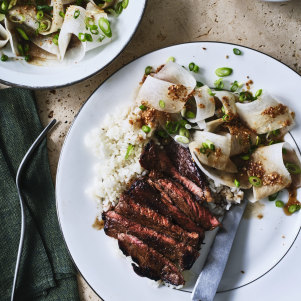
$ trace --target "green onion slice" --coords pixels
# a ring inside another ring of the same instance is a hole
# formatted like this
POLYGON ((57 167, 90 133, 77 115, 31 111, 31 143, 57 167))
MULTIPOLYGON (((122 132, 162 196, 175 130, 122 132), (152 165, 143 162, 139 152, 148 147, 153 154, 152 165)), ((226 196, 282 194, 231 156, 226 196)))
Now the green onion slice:
POLYGON ((8 60, 8 56, 4 54, 2 54, 1 58, 1 62, 2 60, 4 62, 8 60))
POLYGON ((51 12, 53 8, 52 6, 46 5, 37 5, 36 7, 38 11, 43 10, 41 11, 47 12, 51 12))
POLYGON ((237 81, 234 81, 234 82, 230 88, 231 93, 232 92, 236 92, 239 88, 239 85, 237 81))
POLYGON ((20 14, 12 14, 8 16, 8 18, 11 22, 16 23, 20 23, 20 24, 24 22, 26 19, 24 15, 20 14))
POLYGON ((106 36, 110 38, 111 36, 112 38, 112 33, 109 21, 108 20, 104 18, 100 18, 98 22, 99 27, 106 36))
POLYGON ((8 10, 12 9, 11 8, 17 4, 17 0, 11 0, 9 3, 8 10))
POLYGON ((209 148, 209 149, 214 150, 215 150, 215 145, 213 144, 214 143, 209 140, 206 140, 205 142, 209 148))
POLYGON ((5 14, 0 13, 0 22, 4 20, 6 16, 5 15, 5 14))
POLYGON ((64 20, 65 17, 65 13, 62 11, 60 11, 59 14, 64 20))
POLYGON ((54 35, 54 36, 52 40, 53 43, 58 46, 58 42, 59 34, 58 34, 54 35))
POLYGON ((194 112, 190 111, 186 111, 185 116, 186 118, 191 119, 195 118, 196 116, 196 114, 194 112))
POLYGON ((128 5, 129 1, 130 0, 123 0, 122 3, 123 10, 124 9, 126 9, 128 5))
POLYGON ((233 51, 234 54, 237 55, 241 55, 242 54, 241 50, 237 49, 239 48, 234 48, 233 51))
POLYGON ((180 143, 187 144, 189 143, 189 139, 187 137, 183 136, 177 136, 175 139, 176 141, 180 143))
POLYGON ((273 194, 268 197, 269 201, 275 201, 278 196, 279 192, 277 192, 273 194))
POLYGON ((160 108, 164 109, 165 107, 165 102, 162 100, 160 100, 159 103, 160 108))
POLYGON ((132 153, 134 149, 134 145, 130 144, 129 144, 126 152, 125 159, 127 160, 132 153))
POLYGON ((260 89, 255 93, 255 97, 256 99, 260 96, 261 96, 262 93, 262 89, 260 89))
POLYGON ((169 61, 174 62, 175 62, 175 58, 172 56, 168 58, 166 62, 171 62, 169 61))
POLYGON ((209 95, 214 96, 215 96, 215 92, 214 94, 210 88, 207 89, 209 90, 207 90, 209 95))
POLYGON ((88 27, 95 25, 94 19, 90 17, 86 17, 85 20, 85 25, 88 27))
POLYGON ((139 108, 143 111, 144 111, 148 108, 144 105, 140 105, 139 108))
POLYGON ((23 39, 29 41, 29 37, 27 35, 24 30, 18 27, 16 29, 20 35, 23 39))
POLYGON ((275 202, 275 206, 281 208, 285 207, 284 206, 284 203, 280 200, 278 200, 275 202))
POLYGON ((292 174, 300 174, 301 172, 301 168, 295 164, 293 163, 286 162, 285 165, 288 171, 292 174))
POLYGON ((78 10, 77 9, 74 13, 74 19, 77 19, 80 15, 80 11, 78 10))
POLYGON ((86 41, 85 34, 83 33, 79 33, 78 37, 80 41, 85 42, 86 41))
POLYGON ((30 55, 25 55, 25 57, 24 57, 26 62, 30 61, 31 58, 30 55))
POLYGON ((199 66, 195 64, 192 71, 195 73, 197 73, 199 70, 199 66))
POLYGON ((145 69, 145 75, 149 75, 151 73, 152 69, 152 67, 151 66, 147 66, 145 69))
POLYGON ((24 52, 23 47, 20 43, 19 45, 18 43, 17 48, 21 56, 24 56, 24 52))
POLYGON ((217 79, 214 83, 214 84, 216 88, 217 89, 222 90, 224 87, 223 79, 221 78, 217 79))
POLYGON ((92 36, 90 35, 92 34, 86 33, 85 34, 85 38, 87 42, 92 42, 93 40, 92 36))
POLYGON ((259 178, 255 176, 250 176, 252 177, 248 177, 250 178, 248 179, 251 184, 255 187, 259 187, 262 186, 262 180, 259 178))
POLYGON ((3 13, 7 13, 6 12, 8 9, 8 4, 6 0, 4 0, 1 4, 1 9, 3 13))
POLYGON ((37 12, 36 16, 37 20, 42 20, 44 16, 44 12, 41 10, 37 12))
POLYGON ((201 87, 205 85, 201 82, 199 81, 198 81, 196 83, 196 87, 201 87))
POLYGON ((99 34, 99 31, 97 25, 93 25, 91 26, 90 27, 90 32, 95 35, 99 34))
POLYGON ((115 6, 114 9, 115 7, 115 12, 117 16, 121 14, 123 10, 123 7, 122 2, 118 2, 115 6))
POLYGON ((179 131, 179 135, 182 136, 189 138, 190 136, 190 135, 189 131, 185 128, 181 127, 179 131))
POLYGON ((144 133, 148 133, 152 130, 151 129, 149 126, 145 125, 142 126, 142 131, 146 132, 144 133))
POLYGON ((240 183, 236 178, 234 181, 234 184, 237 188, 240 187, 240 183))
POLYGON ((223 121, 228 122, 230 120, 230 116, 228 114, 224 114, 226 115, 222 115, 224 116, 222 117, 223 121))
POLYGON ((158 136, 162 138, 167 138, 168 136, 168 134, 163 130, 158 130, 157 133, 158 136))
POLYGON ((231 68, 227 67, 223 67, 219 68, 215 70, 215 74, 219 77, 225 77, 231 75, 233 71, 231 68))
POLYGON ((242 159, 246 161, 250 159, 250 155, 246 154, 244 155, 242 155, 241 158, 242 159))
POLYGON ((290 205, 288 208, 289 213, 293 213, 300 210, 300 205, 296 204, 292 204, 294 205, 290 205))
POLYGON ((257 147, 261 142, 261 140, 260 136, 256 136, 256 143, 255 143, 257 147))
POLYGON ((195 67, 195 63, 191 62, 189 65, 189 70, 192 71, 193 71, 194 67, 195 67))
POLYGON ((105 35, 100 35, 100 36, 97 41, 101 42, 105 39, 105 35))

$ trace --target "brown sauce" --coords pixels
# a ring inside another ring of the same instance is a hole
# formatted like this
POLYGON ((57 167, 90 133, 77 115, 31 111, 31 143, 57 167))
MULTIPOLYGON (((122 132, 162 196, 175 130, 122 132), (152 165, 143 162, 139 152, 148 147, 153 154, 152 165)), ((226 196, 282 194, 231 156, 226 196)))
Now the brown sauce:
POLYGON ((288 201, 283 208, 286 215, 288 215, 289 216, 293 214, 289 212, 288 208, 292 205, 297 205, 301 206, 301 204, 297 199, 297 189, 295 188, 289 187, 291 188, 288 188, 289 197, 288 201))
POLYGON ((104 222, 103 220, 99 220, 96 216, 96 218, 92 226, 94 229, 99 230, 103 229, 104 227, 104 222))

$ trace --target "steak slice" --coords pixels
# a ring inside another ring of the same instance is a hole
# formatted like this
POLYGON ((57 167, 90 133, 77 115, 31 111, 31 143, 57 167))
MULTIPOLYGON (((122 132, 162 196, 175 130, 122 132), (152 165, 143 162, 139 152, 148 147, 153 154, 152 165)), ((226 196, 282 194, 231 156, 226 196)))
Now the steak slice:
POLYGON ((177 169, 176 169, 167 155, 164 149, 162 149, 151 140, 145 147, 140 157, 139 161, 142 167, 148 170, 153 170, 164 173, 177 180, 181 183, 199 199, 204 201, 210 202, 212 201, 212 197, 205 183, 200 187, 192 181, 186 177, 180 174, 177 169), (205 191, 202 186, 206 187, 205 191))
POLYGON ((160 279, 175 286, 184 285, 185 283, 184 279, 179 269, 170 261, 165 257, 136 237, 128 234, 123 233, 119 233, 117 238, 119 247, 126 256, 131 256, 133 261, 139 266, 132 264, 134 270, 138 275, 143 277, 147 277, 156 281, 160 279))
POLYGON ((212 198, 207 179, 203 173, 202 173, 194 162, 190 153, 189 149, 184 147, 178 143, 177 143, 172 139, 168 139, 168 143, 164 143, 164 148, 168 156, 172 163, 182 176, 186 177, 193 182, 198 186, 201 187, 204 193, 204 196, 202 200, 206 201, 210 201, 212 198))
POLYGON ((200 234, 195 232, 189 232, 178 226, 172 223, 171 220, 148 207, 140 204, 136 202, 127 195, 122 195, 117 206, 113 209, 118 213, 149 228, 153 229, 174 239, 178 241, 183 243, 188 244, 197 249, 199 249, 201 243, 204 237, 200 237, 200 234))
POLYGON ((211 214, 209 210, 201 205, 193 196, 190 192, 185 189, 181 184, 167 178, 162 178, 155 180, 158 185, 156 186, 159 191, 164 191, 170 198, 176 206, 197 224, 204 228, 206 230, 210 230, 216 227, 220 224, 217 218, 211 214))
POLYGON ((199 255, 198 251, 190 246, 185 244, 176 242, 173 238, 168 237, 128 219, 125 217, 120 215, 114 211, 107 211, 104 216, 105 223, 104 230, 107 235, 112 237, 117 238, 119 233, 126 233, 135 236, 140 239, 145 243, 169 259, 182 269, 180 270, 190 269, 193 264, 199 255))
POLYGON ((199 233, 201 237, 204 237, 204 229, 200 226, 199 226, 195 223, 177 207, 173 204, 173 202, 169 196, 161 189, 160 185, 151 179, 150 178, 147 180, 149 184, 160 191, 161 198, 160 199, 162 205, 160 206, 162 210, 158 212, 164 215, 173 220, 173 221, 184 229, 191 232, 195 232, 199 233))

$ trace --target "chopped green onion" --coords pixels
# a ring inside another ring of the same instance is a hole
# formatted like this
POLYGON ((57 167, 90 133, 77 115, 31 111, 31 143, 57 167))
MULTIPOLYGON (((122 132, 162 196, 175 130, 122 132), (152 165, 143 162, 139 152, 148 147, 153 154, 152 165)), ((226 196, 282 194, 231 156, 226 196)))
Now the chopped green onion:
POLYGON ((285 207, 284 206, 284 203, 280 200, 278 200, 275 202, 275 206, 281 208, 285 207))
POLYGON ((198 81, 196 83, 196 87, 201 87, 205 85, 201 82, 199 81, 198 81))
POLYGON ((142 126, 142 131, 146 132, 144 133, 148 133, 152 130, 151 129, 149 126, 145 125, 142 126))
POLYGON ((287 149, 283 148, 282 151, 283 154, 287 154, 287 149))
POLYGON ((268 197, 269 201, 275 201, 279 193, 280 192, 277 192, 273 194, 268 197))
POLYGON ((26 19, 24 15, 18 14, 12 14, 8 16, 8 18, 11 22, 16 23, 20 23, 20 24, 24 22, 26 19))
POLYGON ((191 62, 189 65, 189 70, 192 71, 193 71, 194 67, 195 67, 195 63, 191 62))
POLYGON ((8 10, 12 9, 11 8, 17 4, 17 0, 11 0, 9 3, 8 10))
POLYGON ((5 14, 0 13, 0 22, 4 20, 6 16, 5 15, 5 14))
POLYGON ((286 162, 285 165, 288 171, 292 174, 300 174, 301 172, 301 168, 295 164, 293 163, 286 162))
POLYGON ((21 56, 24 56, 24 52, 23 47, 20 43, 19 45, 18 43, 17 48, 21 56))
POLYGON ((242 91, 244 92, 240 92, 239 96, 239 100, 240 102, 249 101, 253 101, 254 99, 254 98, 251 92, 247 91, 242 91))
POLYGON ((205 154, 206 152, 206 148, 202 147, 199 149, 202 154, 205 154))
POLYGON ((214 84, 216 88, 217 89, 222 90, 224 87, 223 79, 221 78, 217 79, 214 83, 214 84))
POLYGON ((86 41, 91 42, 93 41, 93 39, 91 35, 92 34, 85 33, 85 37, 86 41))
POLYGON ((222 106, 221 110, 225 115, 225 110, 224 106, 222 106))
POLYGON ((95 25, 94 19, 90 17, 86 17, 85 20, 85 25, 88 27, 95 25))
POLYGON ((152 69, 152 67, 151 66, 147 66, 145 69, 145 75, 149 75, 151 73, 152 69))
POLYGON ((8 4, 6 0, 4 0, 1 5, 1 10, 4 12, 6 12, 8 8, 8 4))
POLYGON ((78 10, 77 9, 74 13, 74 19, 77 19, 80 15, 80 11, 78 10))
POLYGON ((237 188, 240 187, 240 183, 236 178, 234 181, 234 184, 237 188))
POLYGON ((127 160, 133 151, 134 149, 134 145, 130 144, 129 144, 126 152, 125 159, 127 160))
POLYGON ((29 50, 29 44, 26 43, 24 46, 24 54, 28 54, 29 50))
POLYGON ((185 114, 185 117, 189 119, 192 119, 196 117, 196 114, 195 113, 191 111, 187 111, 185 114))
POLYGON ((262 89, 260 89, 255 93, 255 97, 256 99, 260 96, 261 96, 262 93, 262 89))
POLYGON ((195 73, 198 73, 199 69, 199 66, 198 65, 194 65, 193 70, 191 70, 195 73))
POLYGON ((112 33, 109 21, 108 20, 104 18, 100 18, 98 22, 98 24, 100 28, 105 35, 110 38, 111 36, 112 38, 112 33))
POLYGON ((249 181, 252 185, 256 187, 260 187, 262 184, 262 180, 259 178, 255 176, 251 176, 250 178, 249 176, 249 181))
POLYGON ((180 126, 184 127, 187 126, 185 125, 189 123, 185 120, 184 119, 180 119, 182 120, 178 121, 180 125, 180 126))
POLYGON ((91 26, 90 27, 90 32, 95 35, 99 34, 99 31, 97 25, 93 25, 91 26))
POLYGON ((239 88, 239 85, 237 81, 234 81, 234 82, 230 88, 231 93, 232 92, 236 92, 239 88))
POLYGON ((58 42, 59 34, 55 34, 57 35, 54 35, 52 41, 54 44, 58 46, 58 42))
POLYGON ((166 62, 172 61, 170 62, 175 62, 175 58, 171 56, 171 57, 168 58, 166 62))
POLYGON ((25 55, 25 60, 26 62, 30 61, 31 58, 30 55, 25 55))
POLYGON ((239 48, 234 48, 233 51, 234 54, 237 55, 241 55, 242 54, 241 50, 237 49, 239 48))
POLYGON ((242 159, 246 161, 250 159, 250 156, 247 154, 243 155, 242 154, 241 159, 242 159))
POLYGON ((36 16, 37 20, 42 20, 44 16, 44 12, 41 10, 37 12, 36 16))
POLYGON ((148 108, 144 105, 140 105, 139 108, 143 111, 144 111, 148 108))
POLYGON ((115 6, 115 12, 118 16, 119 15, 122 13, 123 9, 123 7, 122 2, 118 2, 115 6))
POLYGON ((64 20, 65 17, 65 13, 62 11, 60 11, 59 14, 64 20))
POLYGON ((160 108, 164 109, 165 107, 165 102, 162 100, 160 100, 159 103, 160 108))
POLYGON ((123 10, 124 9, 126 9, 128 5, 129 1, 130 0, 123 0, 122 3, 123 10))
POLYGON ((208 148, 212 150, 215 150, 215 146, 211 141, 207 139, 206 141, 202 143, 202 147, 205 149, 209 149, 208 148))
POLYGON ((51 12, 53 8, 52 6, 44 5, 37 5, 36 8, 38 11, 43 10, 41 11, 47 12, 51 12))
POLYGON ((100 42, 101 42, 105 39, 105 35, 100 35, 100 36, 97 41, 100 42))
POLYGON ((182 136, 184 136, 188 138, 190 137, 190 135, 189 131, 185 128, 181 127, 179 131, 179 135, 182 136))
POLYGON ((29 39, 29 38, 23 29, 22 29, 18 27, 16 29, 20 35, 23 39, 28 41, 29 39))
POLYGON ((8 56, 4 54, 2 54, 1 58, 1 62, 2 60, 4 62, 8 60, 8 56))
POLYGON ((256 143, 255 143, 257 147, 261 142, 261 140, 260 136, 256 136, 256 143))
POLYGON ((221 67, 223 68, 219 68, 215 70, 215 74, 219 77, 225 77, 231 75, 233 71, 231 68, 227 67, 221 67))
POLYGON ((300 205, 294 204, 292 206, 291 204, 288 208, 289 213, 293 213, 300 210, 300 205))
POLYGON ((277 130, 273 130, 272 133, 274 136, 278 136, 280 134, 280 130, 278 128, 277 130))
POLYGON ((81 42, 85 42, 86 40, 85 34, 83 33, 79 33, 78 37, 81 42))
POLYGON ((177 136, 175 140, 180 143, 187 144, 189 143, 189 139, 187 137, 183 136, 177 136))
POLYGON ((222 117, 223 121, 228 122, 230 120, 230 116, 227 114, 226 114, 222 117))
POLYGON ((207 89, 209 90, 207 90, 209 95, 211 96, 215 96, 215 92, 214 94, 210 88, 207 89))

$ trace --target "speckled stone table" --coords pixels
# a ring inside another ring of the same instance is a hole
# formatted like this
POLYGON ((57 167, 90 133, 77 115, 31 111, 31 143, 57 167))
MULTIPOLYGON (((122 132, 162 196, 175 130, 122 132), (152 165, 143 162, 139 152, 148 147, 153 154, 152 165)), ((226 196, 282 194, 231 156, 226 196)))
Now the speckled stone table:
MULTIPOLYGON (((279 3, 264 2, 256 0, 149 0, 142 22, 132 40, 120 56, 100 73, 81 83, 65 88, 54 90, 44 90, 36 92, 39 111, 42 121, 46 125, 51 118, 55 118, 60 122, 49 138, 48 145, 50 162, 52 175, 54 180, 61 148, 68 130, 73 120, 80 108, 92 93, 107 77, 127 63, 140 56, 151 51, 167 46, 190 41, 223 41, 235 43, 254 48, 270 55, 280 60, 301 74, 301 1, 295 0, 288 2, 279 3)), ((80 296, 82 301, 90 300, 94 301, 100 300, 80 276, 78 276, 80 296)))

